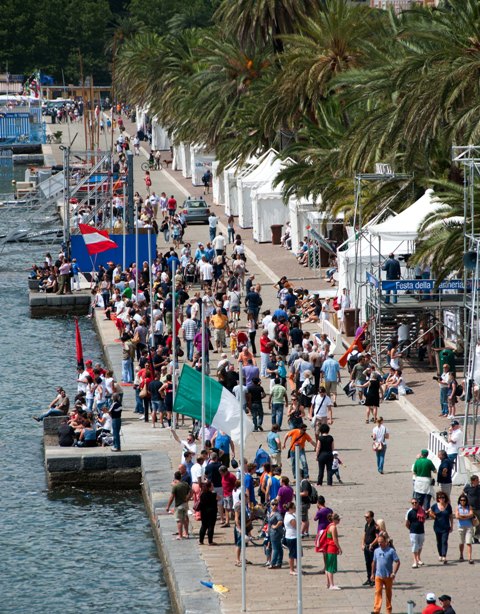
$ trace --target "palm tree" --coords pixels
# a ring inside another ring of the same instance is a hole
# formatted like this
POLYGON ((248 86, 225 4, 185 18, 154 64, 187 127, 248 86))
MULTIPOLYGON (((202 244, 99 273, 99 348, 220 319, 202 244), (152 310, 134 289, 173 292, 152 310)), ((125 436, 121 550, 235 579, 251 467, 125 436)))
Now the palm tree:
POLYGON ((255 43, 259 41, 272 43, 276 53, 283 51, 283 43, 279 36, 286 34, 293 33, 306 16, 318 14, 322 6, 322 0, 234 0, 223 0, 214 17, 219 25, 238 38, 241 44, 255 43))

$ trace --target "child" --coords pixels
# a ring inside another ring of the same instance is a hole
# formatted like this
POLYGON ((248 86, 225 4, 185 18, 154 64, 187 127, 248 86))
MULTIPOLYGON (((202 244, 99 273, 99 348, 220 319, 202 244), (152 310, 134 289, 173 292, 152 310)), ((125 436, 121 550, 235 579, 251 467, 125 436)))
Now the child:
POLYGON ((341 465, 345 466, 342 461, 339 457, 337 451, 333 451, 332 473, 332 478, 334 474, 336 476, 339 483, 341 484, 343 483, 340 476, 339 469, 340 465, 341 465))
POLYGON ((238 342, 237 333, 233 330, 230 334, 230 348, 232 356, 232 358, 237 358, 238 356, 238 347, 237 340, 238 342))

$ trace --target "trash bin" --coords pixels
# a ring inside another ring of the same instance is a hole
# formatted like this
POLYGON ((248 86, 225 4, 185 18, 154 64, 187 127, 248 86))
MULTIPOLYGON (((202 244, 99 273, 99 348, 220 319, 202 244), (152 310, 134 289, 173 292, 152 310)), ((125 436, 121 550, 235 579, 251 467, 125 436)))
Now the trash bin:
POLYGON ((455 358, 455 354, 453 350, 447 348, 443 349, 439 352, 439 369, 440 375, 443 371, 443 365, 448 364, 450 371, 455 375, 456 371, 455 358))
POLYGON ((344 323, 345 333, 347 337, 354 337, 356 328, 356 320, 358 320, 359 308, 349 308, 344 310, 344 323))
POLYGON ((281 244, 281 240, 282 232, 283 225, 277 224, 273 225, 271 225, 272 239, 272 244, 275 245, 279 245, 281 244))

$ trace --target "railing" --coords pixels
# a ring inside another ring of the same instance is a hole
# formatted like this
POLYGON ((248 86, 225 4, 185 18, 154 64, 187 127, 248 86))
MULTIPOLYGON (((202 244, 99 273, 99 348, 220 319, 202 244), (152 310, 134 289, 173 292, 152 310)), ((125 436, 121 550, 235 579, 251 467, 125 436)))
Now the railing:
MULTIPOLYGON (((468 480, 468 472, 466 468, 463 452, 463 448, 460 448, 459 453, 456 459, 452 476, 452 483, 455 485, 464 485, 468 480)), ((433 462, 438 466, 439 463, 438 458, 438 453, 441 449, 446 451, 447 445, 447 441, 444 436, 443 437, 439 431, 434 431, 430 433, 428 447, 430 454, 434 456, 433 462)))

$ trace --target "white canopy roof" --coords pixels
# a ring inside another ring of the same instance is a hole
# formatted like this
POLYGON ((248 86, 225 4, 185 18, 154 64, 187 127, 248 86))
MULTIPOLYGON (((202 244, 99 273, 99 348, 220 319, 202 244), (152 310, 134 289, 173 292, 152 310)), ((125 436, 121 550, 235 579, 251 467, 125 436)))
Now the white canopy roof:
POLYGON ((419 227, 426 217, 444 206, 434 194, 433 189, 427 189, 422 197, 409 207, 397 215, 390 217, 384 222, 370 226, 368 229, 372 235, 379 236, 382 240, 403 241, 413 241, 417 239, 419 227))
POLYGON ((289 159, 285 160, 278 159, 278 152, 273 149, 269 149, 259 161, 258 165, 249 172, 243 175, 241 179, 242 183, 245 187, 252 187, 259 183, 271 183, 286 164, 290 163, 289 159))

